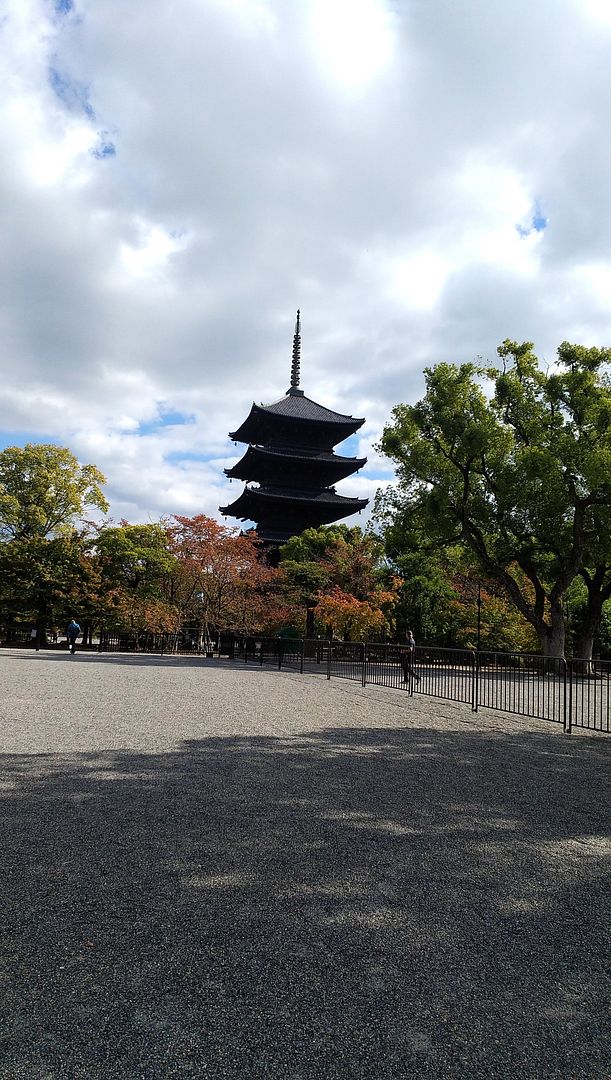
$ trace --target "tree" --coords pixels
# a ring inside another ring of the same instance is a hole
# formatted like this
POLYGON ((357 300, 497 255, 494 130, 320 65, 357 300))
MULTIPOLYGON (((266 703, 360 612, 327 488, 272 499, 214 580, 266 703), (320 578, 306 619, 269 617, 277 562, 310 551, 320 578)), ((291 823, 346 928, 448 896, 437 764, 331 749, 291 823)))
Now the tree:
POLYGON ((206 638, 224 628, 253 632, 275 624, 277 617, 273 588, 278 574, 261 558, 261 546, 255 535, 244 535, 234 528, 229 528, 204 515, 192 517, 175 516, 169 525, 170 549, 176 560, 176 569, 172 582, 171 600, 185 616, 201 622, 206 638))
POLYGON ((0 452, 0 539, 20 541, 69 534, 76 525, 82 523, 86 510, 92 506, 106 513, 108 505, 101 489, 106 477, 93 465, 80 465, 69 449, 49 444, 28 444, 23 448, 12 446, 0 452))
POLYGON ((392 632, 394 625, 392 613, 396 599, 393 583, 386 581, 382 543, 372 534, 364 534, 358 526, 352 528, 341 524, 328 527, 310 528, 287 542, 280 550, 280 570, 285 589, 295 606, 307 609, 312 618, 306 632, 309 636, 313 631, 313 620, 317 621, 321 629, 328 627, 343 635, 360 638, 369 633, 392 632))
POLYGON ((99 614, 105 614, 110 623, 139 631, 160 632, 176 629, 179 614, 171 596, 171 585, 176 569, 176 559, 170 550, 170 535, 163 523, 133 524, 123 522, 118 526, 105 526, 99 530, 95 545, 95 552, 101 578, 99 614))
POLYGON ((94 465, 81 465, 68 449, 49 444, 27 444, 24 448, 10 447, 0 452, 0 565, 2 580, 1 597, 7 614, 31 617, 37 624, 37 643, 43 639, 46 625, 91 601, 96 585, 95 570, 88 556, 83 526, 87 510, 94 507, 105 512, 108 507, 101 488, 106 479, 94 465))
POLYGON ((46 629, 62 620, 66 623, 71 615, 77 614, 81 618, 96 609, 99 595, 99 578, 95 563, 90 557, 83 537, 74 531, 71 535, 50 538, 36 537, 0 543, 0 603, 8 618, 25 618, 35 622, 37 645, 44 641, 46 629))
POLYGON ((483 649, 533 651, 537 649, 537 638, 533 628, 512 605, 499 584, 484 575, 470 552, 458 546, 428 551, 421 540, 417 550, 396 551, 392 560, 394 574, 401 580, 396 611, 397 626, 412 627, 419 644, 434 644, 449 647, 477 648, 478 642, 483 649))
POLYGON ((369 600, 359 600, 353 594, 345 592, 335 584, 327 593, 320 595, 314 609, 315 617, 335 634, 346 640, 354 640, 361 641, 369 638, 373 635, 378 636, 390 630, 393 625, 392 612, 397 600, 396 593, 380 590, 374 593, 369 600))
POLYGON ((410 533, 424 538, 431 549, 461 544, 470 550, 487 576, 500 583, 517 610, 534 627, 545 655, 564 656, 565 632, 563 601, 568 587, 578 574, 591 581, 590 608, 593 614, 611 592, 609 515, 611 508, 611 385, 608 372, 611 350, 561 344, 557 364, 551 371, 541 371, 531 343, 504 342, 497 352, 503 362, 502 370, 480 366, 440 364, 425 370, 426 395, 416 406, 398 405, 393 411, 393 421, 384 430, 379 448, 396 463, 398 487, 377 499, 376 516, 384 526, 390 550, 410 543, 410 533), (490 398, 483 389, 487 381, 492 386, 490 398))

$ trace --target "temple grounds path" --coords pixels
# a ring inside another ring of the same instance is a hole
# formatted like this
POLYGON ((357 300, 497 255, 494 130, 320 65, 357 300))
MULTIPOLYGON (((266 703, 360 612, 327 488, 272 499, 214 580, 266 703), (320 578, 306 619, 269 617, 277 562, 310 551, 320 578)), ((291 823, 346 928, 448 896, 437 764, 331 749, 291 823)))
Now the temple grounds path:
POLYGON ((389 690, 225 662, 4 650, 0 655, 0 788, 1 1080, 168 1080, 175 1077, 244 1080, 464 1080, 607 1080, 611 1069, 608 1017, 610 739, 584 734, 566 737, 552 725, 389 690))

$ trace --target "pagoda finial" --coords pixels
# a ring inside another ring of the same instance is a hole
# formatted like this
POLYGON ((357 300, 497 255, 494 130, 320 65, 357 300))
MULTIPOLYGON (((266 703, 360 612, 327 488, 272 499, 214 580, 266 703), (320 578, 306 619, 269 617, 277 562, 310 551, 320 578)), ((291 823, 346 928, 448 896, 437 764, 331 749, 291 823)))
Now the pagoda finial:
POLYGON ((300 357, 301 343, 300 320, 300 311, 298 308, 297 313, 293 342, 290 389, 286 393, 294 395, 303 395, 303 391, 299 390, 300 372, 300 357))

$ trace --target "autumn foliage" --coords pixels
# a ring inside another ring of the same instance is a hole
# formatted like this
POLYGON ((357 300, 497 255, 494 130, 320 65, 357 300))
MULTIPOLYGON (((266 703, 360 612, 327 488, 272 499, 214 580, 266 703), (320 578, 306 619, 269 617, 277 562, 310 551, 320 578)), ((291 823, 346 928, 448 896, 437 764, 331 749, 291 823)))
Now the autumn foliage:
POLYGON ((227 527, 203 515, 190 518, 177 515, 167 526, 169 549, 176 561, 171 581, 171 601, 185 620, 201 620, 208 631, 230 628, 246 633, 259 632, 275 624, 279 614, 274 589, 277 573, 262 556, 261 545, 254 533, 242 534, 237 529, 227 527))
POLYGON ((354 640, 364 640, 371 637, 378 637, 385 633, 392 631, 392 614, 397 598, 394 593, 381 590, 374 593, 369 600, 361 600, 334 584, 327 594, 320 595, 314 609, 317 620, 332 630, 334 636, 354 640))

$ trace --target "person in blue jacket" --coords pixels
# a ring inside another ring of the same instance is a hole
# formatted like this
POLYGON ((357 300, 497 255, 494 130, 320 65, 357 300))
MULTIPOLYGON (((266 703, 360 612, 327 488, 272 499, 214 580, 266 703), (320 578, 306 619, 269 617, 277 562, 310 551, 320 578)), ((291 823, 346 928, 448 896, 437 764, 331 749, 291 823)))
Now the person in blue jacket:
POLYGON ((67 629, 67 637, 69 645, 69 650, 71 654, 75 654, 76 642, 81 633, 81 628, 77 621, 72 617, 67 629))

